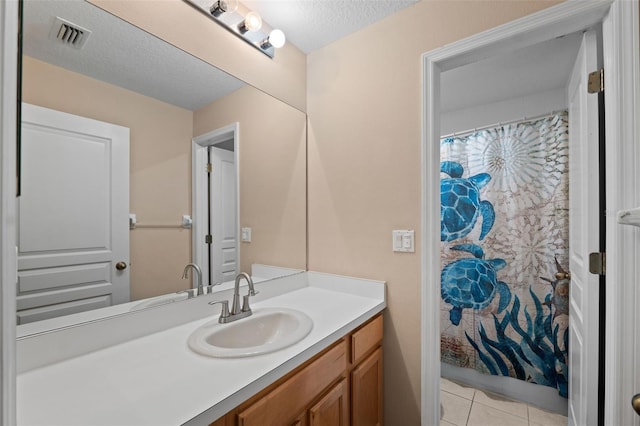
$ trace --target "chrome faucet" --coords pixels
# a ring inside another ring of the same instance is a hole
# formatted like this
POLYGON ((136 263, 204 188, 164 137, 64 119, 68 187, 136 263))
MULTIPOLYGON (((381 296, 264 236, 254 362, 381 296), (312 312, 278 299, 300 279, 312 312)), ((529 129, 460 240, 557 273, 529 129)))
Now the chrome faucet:
POLYGON ((215 301, 209 302, 210 306, 218 303, 222 304, 222 310, 219 319, 219 323, 228 323, 250 316, 252 313, 249 303, 249 296, 255 296, 258 292, 255 291, 253 281, 249 274, 243 272, 237 275, 235 282, 233 300, 231 310, 228 309, 228 300, 220 301, 215 301), (247 281, 249 289, 247 295, 243 296, 243 303, 241 308, 239 299, 240 297, 239 290, 240 282, 243 278, 247 281))
POLYGON ((232 305, 230 313, 232 315, 236 315, 242 312, 249 312, 249 316, 251 312, 248 301, 250 296, 255 296, 254 284, 251 277, 247 273, 243 272, 238 274, 235 280, 234 292, 232 305), (239 296, 239 283, 243 278, 247 281, 249 288, 248 294, 243 297, 243 304, 241 309, 240 307, 239 296))
POLYGON ((183 272, 182 279, 187 279, 188 277, 188 272, 189 268, 193 268, 195 270, 197 279, 197 295, 199 296, 204 294, 204 291, 202 281, 202 273, 200 268, 197 264, 193 263, 188 263, 185 267, 183 272))

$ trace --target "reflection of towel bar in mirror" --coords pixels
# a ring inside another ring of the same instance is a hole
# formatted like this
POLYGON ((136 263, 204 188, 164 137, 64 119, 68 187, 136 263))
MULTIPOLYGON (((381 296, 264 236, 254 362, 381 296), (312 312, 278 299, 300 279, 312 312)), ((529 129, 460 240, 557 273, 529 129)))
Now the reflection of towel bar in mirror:
POLYGON ((192 226, 192 219, 190 215, 183 215, 182 219, 180 224, 144 223, 138 223, 136 214, 130 214, 129 219, 129 226, 130 230, 138 228, 163 228, 186 229, 190 229, 192 226))
POLYGON ((628 225, 640 227, 640 207, 632 209, 622 210, 617 213, 617 220, 619 224, 623 224, 628 225))

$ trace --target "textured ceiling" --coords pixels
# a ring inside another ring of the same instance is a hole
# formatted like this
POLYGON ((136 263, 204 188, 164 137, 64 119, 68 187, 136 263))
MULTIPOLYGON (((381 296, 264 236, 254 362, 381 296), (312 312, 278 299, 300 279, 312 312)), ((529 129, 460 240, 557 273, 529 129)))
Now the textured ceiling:
POLYGON ((361 29, 419 1, 417 0, 247 0, 242 2, 247 7, 259 13, 272 27, 281 29, 285 34, 288 41, 306 53, 311 52, 327 45, 334 41, 361 29))
POLYGON ((245 84, 241 81, 155 37, 84 1, 25 1, 24 6, 24 53, 38 59, 142 94, 190 110, 196 110, 218 98, 234 91, 245 84), (93 31, 83 49, 72 48, 48 37, 56 16, 93 31))

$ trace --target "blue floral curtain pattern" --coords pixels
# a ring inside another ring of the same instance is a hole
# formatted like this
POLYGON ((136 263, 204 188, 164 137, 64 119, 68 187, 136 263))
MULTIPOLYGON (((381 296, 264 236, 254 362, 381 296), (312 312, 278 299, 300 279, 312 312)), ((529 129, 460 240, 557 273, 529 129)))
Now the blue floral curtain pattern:
POLYGON ((558 388, 561 395, 566 396, 568 303, 568 279, 565 271, 568 267, 568 127, 567 112, 562 112, 537 120, 506 125, 441 140, 441 258, 442 262, 441 285, 441 359, 445 362, 491 374, 506 375, 528 381, 558 388))

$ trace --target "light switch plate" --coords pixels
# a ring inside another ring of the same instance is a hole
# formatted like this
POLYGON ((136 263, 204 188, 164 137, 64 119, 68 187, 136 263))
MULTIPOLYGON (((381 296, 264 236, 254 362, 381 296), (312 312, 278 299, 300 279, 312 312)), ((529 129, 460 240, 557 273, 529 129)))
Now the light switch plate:
POLYGON ((242 242, 251 242, 252 234, 252 229, 249 227, 245 227, 241 228, 241 238, 242 242))
POLYGON ((414 230, 392 230, 392 248, 394 252, 415 252, 415 234, 414 230))

